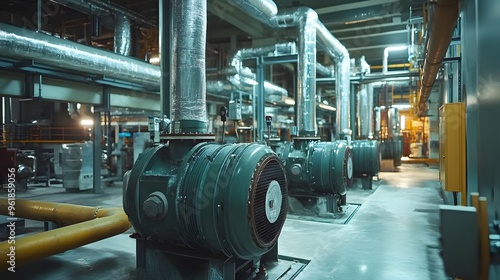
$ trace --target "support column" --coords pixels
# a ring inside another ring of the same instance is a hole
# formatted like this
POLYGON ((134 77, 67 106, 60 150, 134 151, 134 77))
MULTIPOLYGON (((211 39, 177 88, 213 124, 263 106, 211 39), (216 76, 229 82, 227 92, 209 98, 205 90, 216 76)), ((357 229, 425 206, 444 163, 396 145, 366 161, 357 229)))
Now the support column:
POLYGON ((172 94, 172 54, 172 31, 173 21, 172 4, 172 0, 160 0, 159 5, 159 22, 160 20, 159 28, 160 28, 159 32, 160 62, 161 77, 160 84, 160 116, 163 117, 165 116, 171 120, 172 94))
POLYGON ((102 135, 101 116, 101 112, 95 107, 94 114, 94 118, 93 141, 93 163, 94 161, 93 168, 93 193, 102 193, 101 184, 101 174, 102 152, 101 145, 102 135))
POLYGON ((255 122, 257 122, 257 126, 256 137, 253 139, 259 142, 265 141, 263 135, 266 129, 265 124, 265 99, 264 76, 264 65, 261 57, 257 58, 256 74, 257 84, 254 88, 254 99, 253 103, 255 104, 254 109, 254 129, 255 127, 255 122))

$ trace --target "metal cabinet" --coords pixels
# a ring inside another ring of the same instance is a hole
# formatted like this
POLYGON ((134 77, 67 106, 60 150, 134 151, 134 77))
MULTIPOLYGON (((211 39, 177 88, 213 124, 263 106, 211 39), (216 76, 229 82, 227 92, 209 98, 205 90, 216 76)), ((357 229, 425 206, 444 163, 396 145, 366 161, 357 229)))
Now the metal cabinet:
POLYGON ((449 103, 444 105, 439 109, 440 151, 439 179, 445 191, 456 192, 460 192, 462 199, 462 205, 466 205, 466 138, 465 115, 465 103, 449 103))

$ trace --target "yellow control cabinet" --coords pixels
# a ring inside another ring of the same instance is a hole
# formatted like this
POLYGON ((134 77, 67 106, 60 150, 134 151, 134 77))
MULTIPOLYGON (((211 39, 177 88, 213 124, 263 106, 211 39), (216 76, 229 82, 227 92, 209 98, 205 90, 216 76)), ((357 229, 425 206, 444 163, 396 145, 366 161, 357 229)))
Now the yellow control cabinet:
POLYGON ((439 179, 445 191, 456 192, 461 192, 462 201, 462 205, 466 205, 466 144, 465 103, 449 103, 443 105, 439 110, 439 123, 440 137, 439 142, 440 158, 439 179))

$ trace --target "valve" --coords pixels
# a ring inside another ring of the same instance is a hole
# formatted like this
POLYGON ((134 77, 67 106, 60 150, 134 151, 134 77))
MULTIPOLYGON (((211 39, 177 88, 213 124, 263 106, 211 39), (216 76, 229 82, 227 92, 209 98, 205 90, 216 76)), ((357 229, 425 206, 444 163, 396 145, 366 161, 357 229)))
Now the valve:
POLYGON ((224 143, 225 125, 226 120, 227 122, 227 108, 225 106, 221 106, 219 111, 219 115, 223 124, 222 127, 221 143, 224 143))

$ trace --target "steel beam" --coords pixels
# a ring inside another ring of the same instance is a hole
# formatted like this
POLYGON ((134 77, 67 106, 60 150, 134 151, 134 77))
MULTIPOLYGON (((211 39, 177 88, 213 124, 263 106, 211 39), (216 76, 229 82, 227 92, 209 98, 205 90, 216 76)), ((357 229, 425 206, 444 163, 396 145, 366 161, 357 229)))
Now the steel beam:
POLYGON ((331 6, 323 8, 315 9, 318 15, 337 12, 368 7, 381 5, 388 4, 396 2, 399 2, 399 0, 371 0, 367 1, 361 1, 347 4, 331 6))
POLYGON ((5 71, 0 71, 0 96, 23 97, 25 90, 25 75, 20 73, 11 72, 5 71))
POLYGON ((110 102, 111 106, 116 107, 123 107, 130 108, 147 110, 156 111, 160 111, 160 95, 141 92, 130 91, 121 89, 112 88, 110 95, 110 102))
POLYGON ((263 27, 261 23, 248 16, 235 7, 221 0, 216 0, 212 1, 208 1, 208 11, 213 14, 226 21, 232 25, 246 32, 250 35, 254 37, 262 37, 264 31, 263 27))
POLYGON ((370 30, 374 30, 382 28, 397 26, 401 26, 406 25, 406 22, 395 22, 391 23, 386 23, 374 25, 369 25, 367 24, 362 26, 349 28, 339 29, 330 29, 330 31, 334 34, 357 31, 368 29, 370 30))
MULTIPOLYGON (((67 81, 44 77, 41 87, 41 98, 51 100, 64 101, 97 105, 102 104, 102 86, 97 86, 89 85, 67 81)), ((33 92, 38 93, 40 84, 38 79, 35 79, 33 92)))

